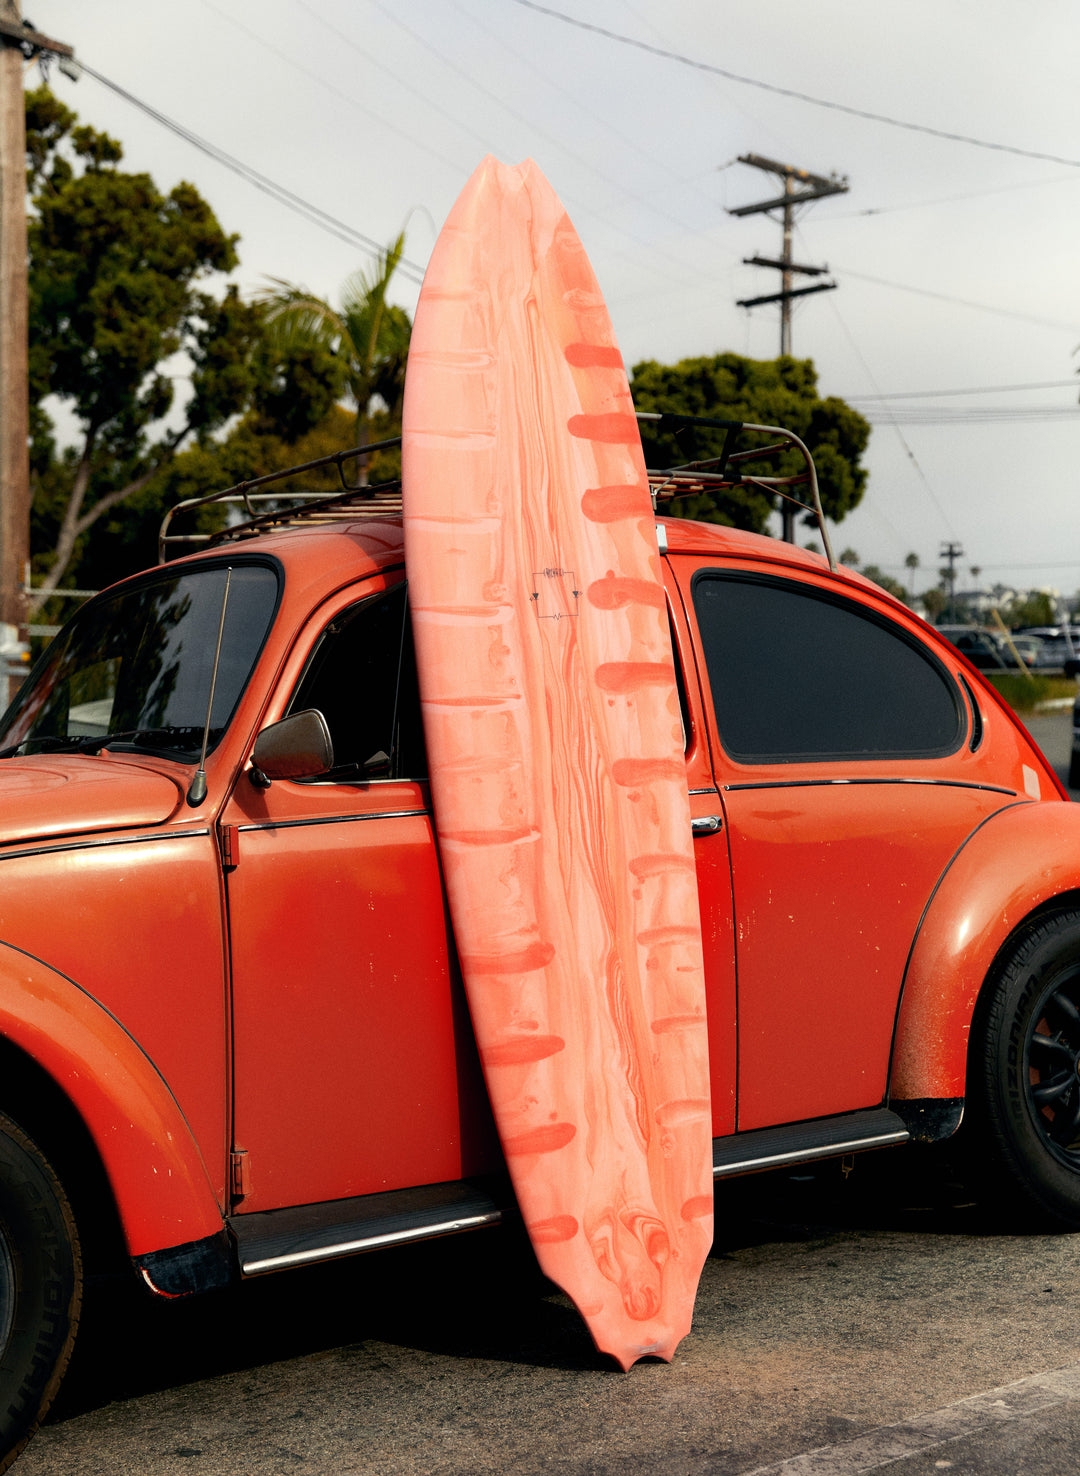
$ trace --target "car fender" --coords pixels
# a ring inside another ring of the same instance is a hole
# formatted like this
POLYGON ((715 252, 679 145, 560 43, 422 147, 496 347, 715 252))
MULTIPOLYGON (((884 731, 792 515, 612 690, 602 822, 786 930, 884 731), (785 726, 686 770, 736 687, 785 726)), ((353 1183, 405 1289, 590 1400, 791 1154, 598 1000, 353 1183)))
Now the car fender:
POLYGON ((203 1239, 222 1232, 223 1217, 199 1150, 181 1110, 155 1065, 117 1020, 77 983, 17 947, 0 941, 0 1034, 18 1047, 51 1077, 80 1115, 97 1148, 115 1198, 130 1256, 203 1239))
POLYGON ((924 913, 906 967, 895 1034, 890 1079, 890 1099, 962 1098, 965 1091, 968 1037, 976 1000, 994 961, 1020 925, 1031 914, 1080 887, 1080 806, 1061 801, 1012 804, 989 817, 973 832, 943 874, 924 913))

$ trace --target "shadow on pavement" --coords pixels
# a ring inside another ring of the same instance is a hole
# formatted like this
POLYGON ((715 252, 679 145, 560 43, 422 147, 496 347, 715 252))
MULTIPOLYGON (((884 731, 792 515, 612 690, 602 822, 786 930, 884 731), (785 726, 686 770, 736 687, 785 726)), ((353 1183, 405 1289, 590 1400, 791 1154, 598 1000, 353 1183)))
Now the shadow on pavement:
MULTIPOLYGON (((339 1348, 364 1348, 367 1358, 378 1358, 377 1343, 444 1356, 568 1371, 615 1369, 595 1349, 570 1303, 541 1276, 524 1241, 510 1232, 492 1230, 269 1277, 189 1301, 159 1302, 123 1275, 92 1282, 73 1362, 48 1423, 57 1423, 110 1403, 201 1380, 339 1348)), ((836 1161, 733 1180, 717 1187, 717 1237, 711 1256, 721 1259, 750 1246, 843 1238, 880 1232, 980 1237, 998 1232, 935 1150, 895 1149, 849 1159, 847 1175, 836 1161)))

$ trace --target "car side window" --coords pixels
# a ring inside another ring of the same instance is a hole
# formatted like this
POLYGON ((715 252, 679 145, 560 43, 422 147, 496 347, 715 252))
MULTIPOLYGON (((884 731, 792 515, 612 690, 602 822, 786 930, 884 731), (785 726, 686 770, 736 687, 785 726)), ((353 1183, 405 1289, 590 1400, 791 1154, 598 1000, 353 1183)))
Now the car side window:
POLYGON ((334 768, 314 782, 364 782, 381 779, 420 779, 428 775, 410 622, 407 613, 406 585, 400 584, 384 594, 366 599, 342 611, 325 629, 309 659, 289 706, 290 713, 315 707, 325 716, 333 744, 334 768))
POLYGON ((748 765, 847 759, 930 758, 956 752, 963 739, 966 721, 960 697, 943 665, 915 636, 858 604, 813 588, 773 577, 702 570, 693 577, 692 592, 721 742, 731 758, 748 765))

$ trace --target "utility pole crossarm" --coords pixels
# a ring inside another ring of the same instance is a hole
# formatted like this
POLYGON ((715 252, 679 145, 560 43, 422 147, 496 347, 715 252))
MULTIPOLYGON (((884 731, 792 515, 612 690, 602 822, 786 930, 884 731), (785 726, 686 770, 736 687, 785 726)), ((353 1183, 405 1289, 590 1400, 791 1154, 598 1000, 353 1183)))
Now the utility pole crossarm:
POLYGON ((827 274, 829 268, 825 266, 817 266, 803 265, 770 258, 756 256, 743 259, 743 264, 759 266, 779 270, 785 270, 812 276, 821 276, 827 274))
POLYGON ((729 209, 727 213, 737 217, 766 212, 780 208, 787 208, 848 191, 848 184, 840 182, 830 183, 826 181, 814 189, 789 193, 755 204, 729 209))
MULTIPOLYGON (((750 257, 744 263, 780 272, 780 291, 737 301, 737 305, 747 309, 771 303, 780 303, 780 354, 787 357, 791 352, 791 300, 836 289, 836 282, 822 282, 798 289, 792 285, 795 273, 813 277, 824 276, 829 268, 794 263, 792 255, 792 242, 794 218, 797 207, 826 196, 848 192, 848 181, 834 174, 828 178, 755 154, 739 156, 740 162, 780 178, 783 182, 783 194, 758 203, 729 209, 727 213, 742 217, 782 209, 782 255, 778 258, 750 257)), ((795 542, 794 510, 786 502, 781 509, 783 527, 782 536, 786 541, 795 542)))
POLYGON ((74 58, 73 47, 52 39, 30 27, 0 16, 0 44, 32 48, 32 53, 46 52, 59 57, 74 58))
POLYGON ((776 293, 736 301, 736 305, 745 308, 749 308, 776 302, 784 303, 792 299, 827 291, 835 290, 838 284, 834 282, 827 282, 801 288, 790 289, 776 293))

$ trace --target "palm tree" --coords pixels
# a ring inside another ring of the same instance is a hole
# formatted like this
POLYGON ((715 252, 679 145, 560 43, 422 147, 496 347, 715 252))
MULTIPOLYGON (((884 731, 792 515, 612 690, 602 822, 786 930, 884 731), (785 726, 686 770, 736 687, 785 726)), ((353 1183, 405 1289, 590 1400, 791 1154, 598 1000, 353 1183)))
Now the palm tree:
MULTIPOLYGON (((357 271, 347 279, 342 289, 340 311, 302 287, 271 278, 272 286, 259 295, 271 351, 285 355, 299 347, 316 347, 331 355, 340 368, 339 392, 346 392, 355 404, 357 444, 367 445, 373 402, 381 399, 392 416, 400 410, 411 327, 406 310, 387 301, 387 289, 404 250, 404 233, 379 254, 374 272, 357 271)), ((367 456, 360 459, 360 485, 368 483, 367 456)))
POLYGON ((914 587, 915 571, 919 566, 919 555, 913 551, 907 554, 905 558, 905 565, 910 572, 909 581, 909 588, 911 597, 914 598, 914 587))

